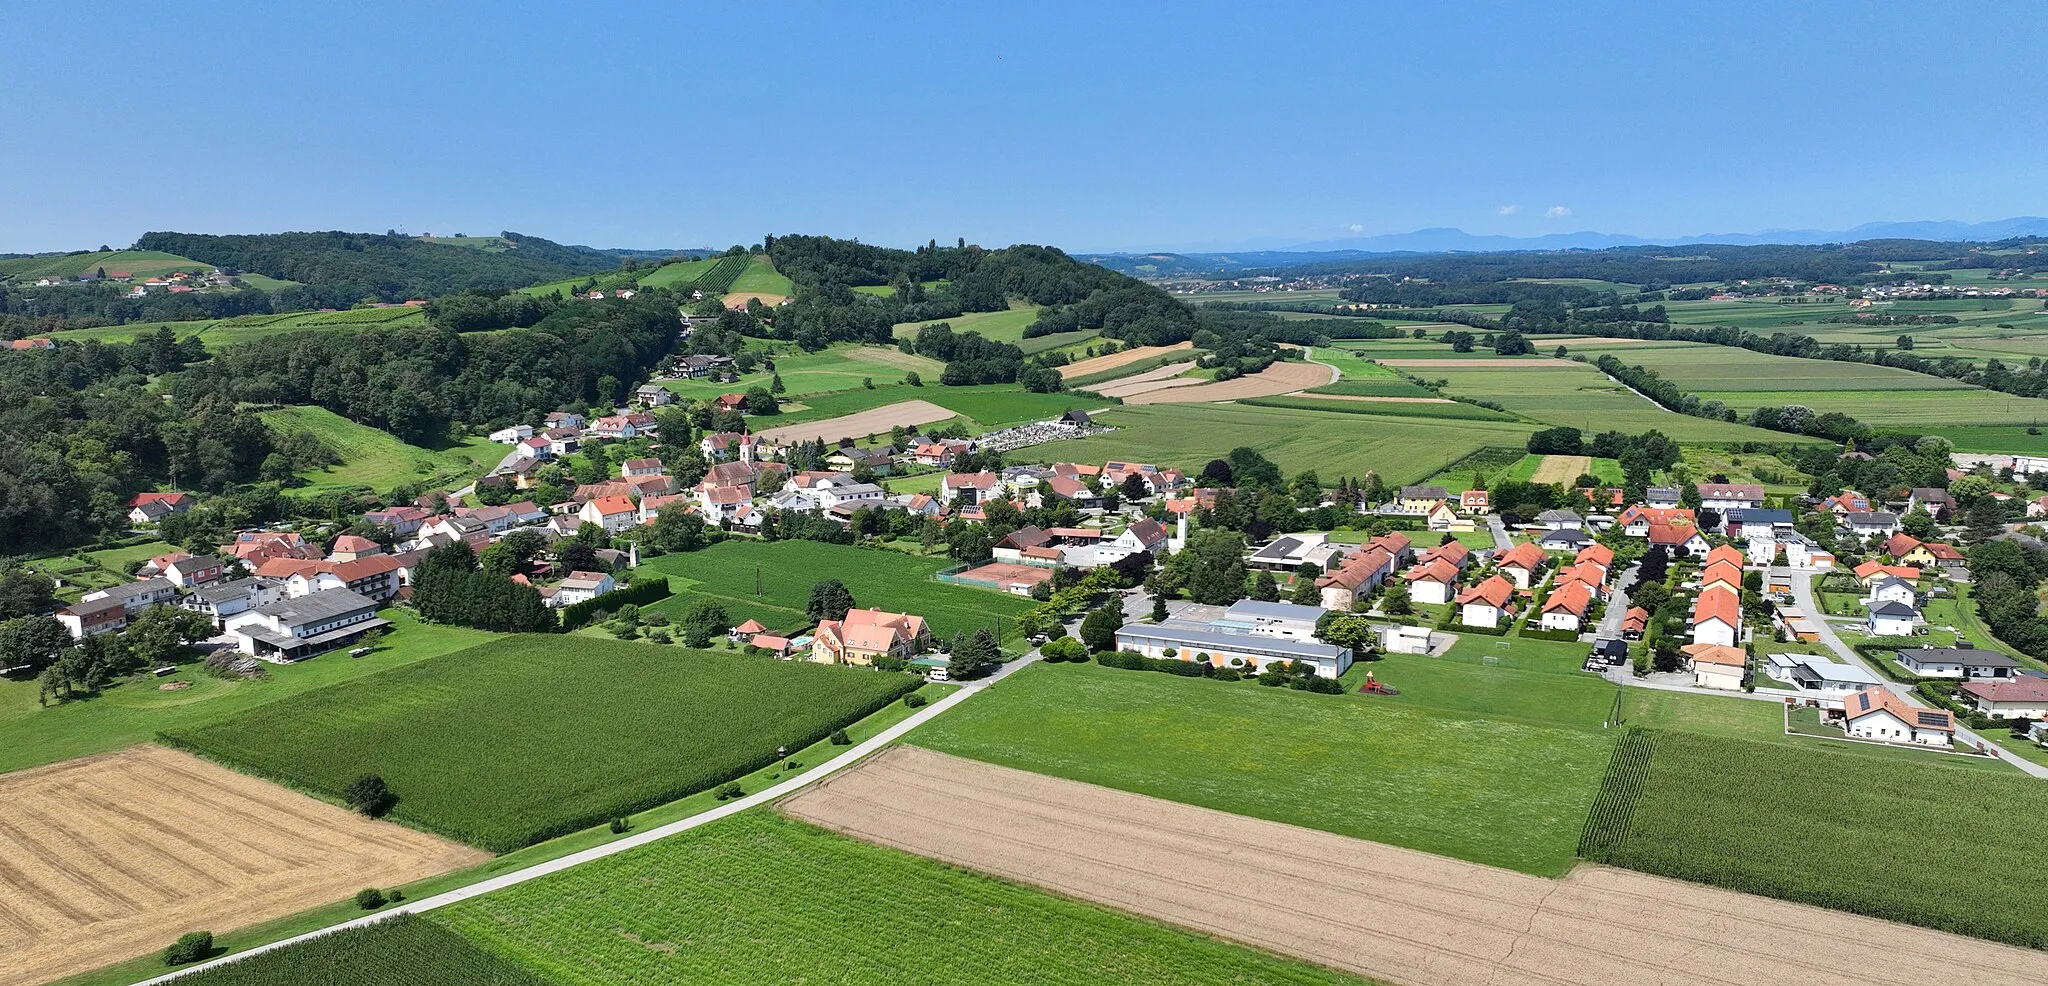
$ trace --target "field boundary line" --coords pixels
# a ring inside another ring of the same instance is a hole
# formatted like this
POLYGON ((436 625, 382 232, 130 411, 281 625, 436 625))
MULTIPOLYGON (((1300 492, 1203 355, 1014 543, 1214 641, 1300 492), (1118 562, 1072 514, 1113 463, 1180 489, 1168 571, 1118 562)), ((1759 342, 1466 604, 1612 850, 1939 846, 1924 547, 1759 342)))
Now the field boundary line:
POLYGON ((981 681, 964 683, 959 690, 932 703, 860 744, 804 773, 763 790, 694 815, 606 844, 586 849, 433 896, 407 902, 376 913, 192 965, 137 982, 132 986, 157 986, 200 972, 345 930, 362 927, 403 914, 421 914, 633 849, 691 830, 748 809, 766 804, 827 778, 892 745, 915 728, 1036 660, 1035 649, 981 681))

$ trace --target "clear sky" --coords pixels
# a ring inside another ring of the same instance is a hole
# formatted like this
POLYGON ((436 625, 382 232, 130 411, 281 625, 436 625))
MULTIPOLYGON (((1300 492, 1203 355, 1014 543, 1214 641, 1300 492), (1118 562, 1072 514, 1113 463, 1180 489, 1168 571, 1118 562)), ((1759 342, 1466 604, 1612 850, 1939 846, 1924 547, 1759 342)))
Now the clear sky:
POLYGON ((0 251, 121 247, 146 229, 227 232, 327 229, 486 234, 508 229, 581 244, 651 248, 753 244, 763 233, 820 232, 900 246, 960 236, 990 245, 1044 241, 1077 250, 1289 244, 1444 225, 1509 236, 1583 230, 1662 236, 1784 228, 1838 229, 1873 220, 1998 218, 2048 214, 2048 126, 2043 125, 2048 3, 1783 2, 1031 3, 368 2, 169 5, 16 0, 0 33, 0 251))

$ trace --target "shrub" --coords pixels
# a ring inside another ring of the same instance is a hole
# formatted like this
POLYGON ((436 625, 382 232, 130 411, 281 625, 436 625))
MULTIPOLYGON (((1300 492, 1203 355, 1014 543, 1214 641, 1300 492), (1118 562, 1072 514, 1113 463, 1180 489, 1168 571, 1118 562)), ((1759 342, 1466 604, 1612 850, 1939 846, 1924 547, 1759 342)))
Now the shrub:
POLYGON ((1214 679, 1222 681, 1241 681, 1243 676, 1236 668, 1224 667, 1216 670, 1212 676, 1214 679))
POLYGON ((927 699, 922 695, 914 693, 904 695, 903 703, 906 707, 914 709, 924 707, 927 703, 927 699))
POLYGON ((362 910, 376 910, 386 905, 387 899, 381 891, 375 888, 365 888, 358 891, 354 898, 356 905, 362 910))
POLYGON ((667 645, 672 643, 673 639, 669 633, 663 629, 656 628, 649 631, 645 638, 652 643, 662 645, 667 645))
POLYGON ((851 745, 852 741, 844 729, 835 729, 831 734, 829 739, 830 745, 841 746, 851 745))
POLYGON ((397 803, 397 798, 380 776, 367 773, 355 779, 343 790, 343 800, 351 809, 370 817, 382 817, 397 803))
POLYGON ((621 817, 612 819, 607 827, 612 834, 622 834, 628 831, 630 826, 626 819, 621 817))
POLYGON ((721 802, 745 796, 743 790, 737 782, 729 782, 716 789, 715 798, 721 802))
POLYGON ((163 954, 163 959, 166 965, 178 965, 201 960, 207 957, 213 951, 213 935, 207 931, 197 931, 184 934, 172 945, 166 948, 163 954))

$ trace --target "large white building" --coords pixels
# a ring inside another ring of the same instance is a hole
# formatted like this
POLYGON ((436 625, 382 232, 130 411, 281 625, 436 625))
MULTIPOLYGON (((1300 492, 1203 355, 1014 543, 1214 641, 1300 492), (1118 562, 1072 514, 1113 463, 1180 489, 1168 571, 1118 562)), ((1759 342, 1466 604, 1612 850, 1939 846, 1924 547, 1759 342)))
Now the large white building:
POLYGON ((1327 610, 1317 607, 1243 600, 1232 605, 1221 617, 1207 623, 1171 619, 1158 624, 1129 623, 1116 632, 1117 647, 1154 658, 1171 658, 1251 671, 1280 660, 1313 665, 1319 676, 1334 679, 1347 671, 1353 661, 1350 648, 1323 643, 1314 637, 1315 624, 1327 610))
POLYGON ((289 598, 228 618, 227 633, 235 638, 240 651, 269 661, 287 662, 352 642, 368 631, 390 626, 389 621, 376 617, 377 602, 345 589, 333 589, 295 598, 289 598))

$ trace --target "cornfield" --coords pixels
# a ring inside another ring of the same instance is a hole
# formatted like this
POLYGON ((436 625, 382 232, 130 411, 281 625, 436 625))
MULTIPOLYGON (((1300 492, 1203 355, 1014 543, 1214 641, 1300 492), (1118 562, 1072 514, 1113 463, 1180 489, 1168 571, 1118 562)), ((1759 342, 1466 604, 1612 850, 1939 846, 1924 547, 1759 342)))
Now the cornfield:
POLYGON ((389 818, 500 853, 700 792, 771 764, 779 746, 798 750, 879 709, 919 684, 911 676, 569 636, 511 636, 476 648, 285 699, 194 730, 164 736, 166 741, 245 771, 332 798, 362 774, 380 775, 398 798, 389 818))
POLYGON ((1358 984, 1356 979, 860 842, 756 809, 669 839, 437 911, 433 917, 488 949, 566 986, 722 983, 914 983, 925 986, 1172 984, 1358 984))
POLYGON ((2048 786, 2026 776, 1907 759, 1640 728, 1631 730, 1617 750, 1581 842, 1581 856, 1615 866, 2034 948, 2048 948, 2048 868, 2038 862, 2039 826, 2048 813, 2048 786))
POLYGON ((178 979, 180 986, 413 986, 553 986, 546 981, 480 949, 461 936, 427 920, 408 915, 400 915, 360 928, 350 929, 178 979))

